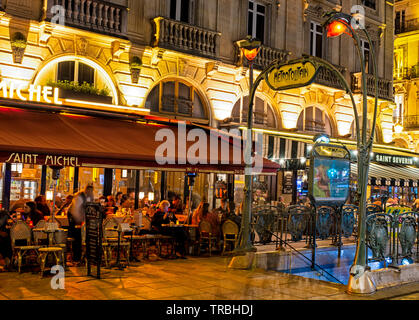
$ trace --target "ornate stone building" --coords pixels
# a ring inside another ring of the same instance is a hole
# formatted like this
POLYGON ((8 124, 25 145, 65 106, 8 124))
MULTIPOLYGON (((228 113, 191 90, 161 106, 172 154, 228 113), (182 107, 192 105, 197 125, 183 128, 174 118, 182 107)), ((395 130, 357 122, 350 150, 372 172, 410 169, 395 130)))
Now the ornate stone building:
POLYGON ((419 69, 419 58, 418 54, 419 38, 419 1, 415 0, 405 1, 396 1, 395 6, 395 40, 394 63, 394 85, 396 108, 394 109, 393 116, 395 128, 395 135, 396 141, 399 146, 419 152, 419 112, 418 103, 419 93, 418 89, 419 69))
MULTIPOLYGON (((353 41, 347 36, 327 39, 322 28, 323 14, 331 10, 336 10, 350 13, 354 5, 362 5, 365 11, 365 25, 372 38, 377 58, 379 82, 379 119, 377 123, 376 143, 390 152, 394 145, 393 128, 393 45, 394 5, 392 0, 158 0, 151 1, 138 0, 2 0, 0 18, 0 70, 2 80, 15 81, 24 86, 37 85, 60 86, 62 97, 67 104, 101 110, 123 112, 184 120, 219 128, 239 127, 245 125, 249 90, 249 71, 236 42, 250 35, 262 41, 262 46, 255 63, 255 77, 268 65, 276 59, 285 61, 307 55, 322 57, 337 66, 355 93, 360 113, 360 64, 353 41), (71 82, 88 83, 96 94, 95 100, 74 93, 75 87, 66 87, 71 82)), ((254 116, 255 128, 265 134, 264 155, 279 162, 289 159, 303 159, 306 155, 306 149, 315 134, 323 131, 335 139, 353 146, 355 136, 353 111, 350 99, 333 74, 322 69, 315 83, 307 87, 279 92, 272 91, 264 82, 257 91, 254 116)), ((269 185, 271 201, 284 191, 285 174, 280 174, 278 179, 263 179, 261 183, 269 185)), ((371 48, 363 37, 361 49, 368 62, 368 95, 374 92, 371 70, 371 48)), ((373 99, 369 97, 370 112, 373 106, 373 99)), ((211 179, 201 185, 211 186, 211 179)), ((236 178, 236 188, 243 182, 236 178)))

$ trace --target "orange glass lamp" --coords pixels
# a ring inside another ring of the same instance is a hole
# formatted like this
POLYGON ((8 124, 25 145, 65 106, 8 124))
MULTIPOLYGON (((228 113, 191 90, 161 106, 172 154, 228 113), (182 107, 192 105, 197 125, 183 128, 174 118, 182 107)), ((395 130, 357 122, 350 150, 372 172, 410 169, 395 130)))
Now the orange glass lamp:
POLYGON ((237 43, 239 47, 248 61, 251 62, 255 59, 258 54, 260 50, 261 43, 262 42, 248 36, 245 40, 242 40, 237 43))
POLYGON ((341 22, 337 20, 335 20, 328 25, 327 30, 327 37, 331 38, 332 37, 337 37, 343 34, 344 33, 346 33, 346 29, 347 29, 346 25, 341 22))

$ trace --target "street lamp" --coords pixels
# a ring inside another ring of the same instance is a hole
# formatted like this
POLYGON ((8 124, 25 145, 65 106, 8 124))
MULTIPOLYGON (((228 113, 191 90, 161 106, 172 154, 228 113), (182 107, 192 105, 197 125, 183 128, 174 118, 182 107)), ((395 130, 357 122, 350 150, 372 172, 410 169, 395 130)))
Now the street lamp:
POLYGON ((362 294, 373 293, 376 289, 374 284, 370 278, 367 263, 366 224, 366 200, 370 155, 374 138, 377 115, 378 100, 378 87, 377 68, 375 58, 374 49, 369 35, 365 28, 361 28, 367 38, 370 45, 374 68, 375 90, 375 104, 372 129, 370 136, 367 141, 367 123, 368 119, 367 98, 367 86, 365 66, 365 58, 361 49, 360 41, 358 35, 354 30, 352 24, 354 18, 350 15, 339 12, 333 11, 326 14, 328 18, 324 25, 327 29, 327 37, 336 37, 345 33, 349 35, 353 38, 361 63, 363 104, 362 123, 362 131, 360 129, 357 113, 356 106, 354 105, 356 129, 358 133, 362 132, 362 136, 357 133, 358 161, 358 190, 359 208, 358 231, 358 238, 356 252, 354 262, 350 269, 350 276, 347 289, 348 293, 358 293, 362 294))
MULTIPOLYGON (((256 248, 252 245, 250 237, 250 232, 252 201, 252 177, 251 173, 252 165, 250 160, 252 151, 252 138, 253 116, 253 104, 251 100, 253 95, 249 94, 249 104, 247 124, 247 140, 245 154, 245 177, 244 198, 244 202, 242 216, 241 229, 238 246, 235 250, 236 253, 242 254, 248 252, 256 251, 256 248)), ((253 62, 260 50, 261 42, 249 36, 244 40, 238 41, 237 43, 242 53, 247 60, 249 65, 249 92, 251 92, 253 87, 253 62)))

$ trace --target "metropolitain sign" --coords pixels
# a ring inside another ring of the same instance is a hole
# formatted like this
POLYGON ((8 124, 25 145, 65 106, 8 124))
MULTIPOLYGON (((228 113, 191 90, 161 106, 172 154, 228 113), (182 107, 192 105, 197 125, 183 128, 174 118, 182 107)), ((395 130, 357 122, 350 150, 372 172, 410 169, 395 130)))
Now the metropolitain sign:
POLYGON ((318 68, 311 62, 307 60, 303 59, 298 59, 300 60, 295 60, 287 64, 277 66, 268 72, 265 76, 265 80, 268 85, 271 89, 276 91, 281 90, 285 90, 293 88, 302 87, 309 85, 315 80, 318 70, 318 68))

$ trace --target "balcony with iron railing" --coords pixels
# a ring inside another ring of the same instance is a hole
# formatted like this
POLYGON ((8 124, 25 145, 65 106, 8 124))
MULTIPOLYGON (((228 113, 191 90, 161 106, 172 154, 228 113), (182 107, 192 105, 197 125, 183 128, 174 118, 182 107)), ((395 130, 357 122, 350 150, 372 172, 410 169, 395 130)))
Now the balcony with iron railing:
POLYGON ((394 72, 394 80, 408 80, 412 79, 419 78, 419 64, 416 65, 411 67, 403 68, 396 68, 394 72))
POLYGON ((408 32, 415 31, 419 30, 419 18, 415 18, 417 19, 411 19, 404 22, 406 23, 402 24, 395 24, 395 34, 405 33, 408 32))
MULTIPOLYGON (((393 82, 394 81, 380 78, 378 80, 378 98, 389 101, 393 101, 393 82)), ((362 93, 362 73, 361 72, 357 73, 352 73, 352 92, 355 94, 362 93)), ((367 96, 375 96, 375 80, 374 75, 370 74, 366 74, 367 82, 367 96)))
POLYGON ((217 58, 219 54, 219 45, 221 33, 174 20, 163 17, 157 17, 152 20, 154 31, 152 46, 164 48, 210 58, 217 58))
POLYGON ((119 37, 124 37, 127 31, 127 20, 128 8, 124 6, 119 5, 105 1, 99 0, 47 0, 47 11, 46 20, 51 21, 55 15, 51 11, 51 7, 58 5, 65 9, 65 18, 64 23, 69 26, 119 37))
POLYGON ((419 115, 412 115, 408 116, 404 116, 402 121, 397 121, 397 119, 393 119, 398 122, 394 122, 395 123, 399 122, 403 124, 403 129, 407 131, 410 131, 419 130, 419 115))

